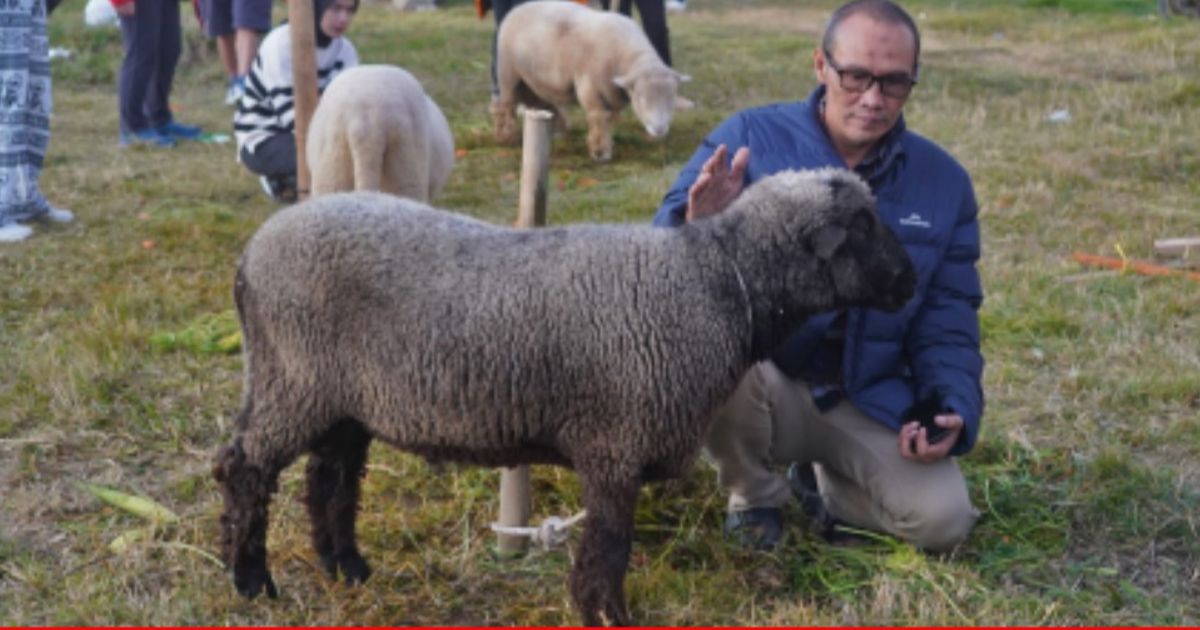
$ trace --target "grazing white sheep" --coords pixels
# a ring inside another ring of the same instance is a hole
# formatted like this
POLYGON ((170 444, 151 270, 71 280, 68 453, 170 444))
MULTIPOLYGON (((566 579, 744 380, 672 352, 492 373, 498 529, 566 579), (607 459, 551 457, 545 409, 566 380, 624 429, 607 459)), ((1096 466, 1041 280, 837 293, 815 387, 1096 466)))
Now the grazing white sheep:
POLYGON ((540 0, 515 6, 503 19, 497 37, 497 78, 499 94, 491 105, 495 135, 499 142, 513 142, 516 137, 515 111, 518 100, 524 105, 553 110, 557 126, 566 126, 560 106, 576 102, 585 110, 589 130, 587 140, 592 159, 603 162, 613 157, 611 126, 627 103, 631 103, 635 114, 651 137, 662 138, 668 131, 675 109, 689 106, 690 102, 677 96, 678 85, 691 79, 664 65, 640 26, 626 15, 587 8, 575 2, 540 0))
POLYGON ((448 178, 454 162, 454 143, 447 120, 416 78, 402 68, 383 65, 362 65, 344 71, 329 84, 319 102, 310 125, 306 152, 315 195, 354 190, 374 190, 428 202, 441 190, 448 178))
POLYGON ((383 194, 353 193, 319 197, 274 214, 251 239, 240 262, 234 291, 245 342, 245 393, 234 439, 218 456, 214 472, 224 494, 222 547, 238 591, 247 596, 276 592, 266 561, 268 505, 281 469, 308 450, 307 498, 315 549, 328 573, 356 583, 370 574, 355 542, 355 516, 368 446, 373 438, 428 458, 497 466, 547 462, 572 467, 579 475, 587 516, 569 586, 584 623, 629 623, 623 587, 634 532, 633 513, 642 483, 682 475, 695 458, 713 410, 729 396, 748 367, 766 358, 813 313, 854 306, 901 309, 913 294, 916 276, 906 251, 877 217, 868 187, 850 172, 829 170, 813 173, 785 172, 760 179, 719 215, 669 230, 647 226, 576 226, 530 230, 507 229, 383 194))

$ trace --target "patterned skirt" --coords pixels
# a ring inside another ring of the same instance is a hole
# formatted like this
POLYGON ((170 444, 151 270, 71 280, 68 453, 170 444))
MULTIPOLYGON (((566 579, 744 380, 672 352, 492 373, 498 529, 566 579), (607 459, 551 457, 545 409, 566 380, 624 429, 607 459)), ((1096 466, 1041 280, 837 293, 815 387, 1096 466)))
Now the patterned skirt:
POLYGON ((37 216, 47 212, 49 205, 39 190, 38 182, 48 142, 51 111, 51 84, 45 0, 0 0, 0 225, 37 216))

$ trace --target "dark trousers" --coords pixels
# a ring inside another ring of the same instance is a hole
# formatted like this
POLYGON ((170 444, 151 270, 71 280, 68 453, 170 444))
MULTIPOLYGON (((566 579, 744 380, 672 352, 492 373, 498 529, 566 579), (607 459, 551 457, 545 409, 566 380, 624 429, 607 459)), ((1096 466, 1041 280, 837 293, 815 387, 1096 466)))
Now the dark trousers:
POLYGON ((243 149, 240 153, 240 160, 247 169, 256 174, 277 177, 295 175, 297 168, 295 135, 290 132, 277 134, 261 142, 253 153, 243 149))
POLYGON ((177 64, 181 53, 180 0, 137 0, 134 15, 120 18, 125 53, 118 79, 118 104, 121 130, 125 132, 139 132, 158 127, 173 120, 169 109, 169 97, 177 64))
POLYGON ((497 49, 498 33, 501 22, 509 11, 514 7, 522 3, 525 0, 492 0, 491 4, 496 26, 493 34, 492 43, 491 74, 491 82, 492 96, 496 97, 499 93, 497 78, 497 49))
MULTIPOLYGON (((652 45, 666 65, 672 66, 669 41, 669 32, 667 24, 664 0, 618 0, 618 12, 628 16, 632 16, 632 5, 636 4, 643 28, 652 45)), ((606 10, 610 10, 611 0, 601 0, 601 5, 606 10)))

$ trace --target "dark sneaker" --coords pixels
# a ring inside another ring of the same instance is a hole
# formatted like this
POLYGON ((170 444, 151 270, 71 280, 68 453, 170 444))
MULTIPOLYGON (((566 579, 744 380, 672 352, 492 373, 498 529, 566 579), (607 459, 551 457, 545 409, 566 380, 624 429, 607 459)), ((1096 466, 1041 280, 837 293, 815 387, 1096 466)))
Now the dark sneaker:
POLYGON ((771 551, 779 545, 783 534, 783 516, 781 508, 748 508, 750 509, 729 512, 725 524, 725 532, 736 539, 742 546, 761 551, 771 551))
POLYGON ((827 542, 833 544, 857 541, 859 537, 838 527, 845 524, 830 513, 819 491, 813 463, 792 463, 787 472, 787 480, 794 496, 800 504, 802 510, 811 520, 815 532, 827 542))
POLYGON ((260 185, 266 194, 273 200, 282 203, 294 203, 297 199, 295 176, 261 176, 259 179, 260 185))
POLYGON ((164 136, 177 140, 198 140, 203 133, 202 127, 198 126, 185 125, 174 121, 171 121, 157 128, 158 133, 164 136))
POLYGON ((123 147, 130 147, 136 145, 143 145, 167 148, 175 146, 176 142, 172 137, 162 134, 156 129, 148 129, 146 130, 131 132, 121 132, 119 138, 119 144, 123 147))

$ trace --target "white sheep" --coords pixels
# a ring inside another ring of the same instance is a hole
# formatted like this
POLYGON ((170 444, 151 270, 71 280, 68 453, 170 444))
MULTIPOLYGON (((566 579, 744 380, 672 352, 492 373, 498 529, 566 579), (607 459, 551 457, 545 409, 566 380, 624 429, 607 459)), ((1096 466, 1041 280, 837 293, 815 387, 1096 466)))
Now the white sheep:
POLYGON ((496 140, 509 143, 516 139, 515 111, 518 100, 525 105, 555 111, 555 125, 566 127, 561 106, 576 102, 585 110, 589 130, 587 140, 592 159, 603 162, 612 159, 612 125, 628 102, 650 137, 661 138, 668 132, 675 109, 687 107, 691 102, 676 95, 680 83, 691 80, 663 63, 639 25, 626 15, 592 9, 574 2, 539 0, 515 6, 503 19, 497 37, 497 80, 499 93, 491 105, 496 140))
POLYGON ((642 483, 682 475, 694 460, 714 409, 728 397, 750 365, 766 358, 813 313, 854 306, 900 309, 914 292, 915 274, 905 250, 876 216, 870 191, 854 174, 831 169, 815 173, 785 172, 760 179, 719 215, 671 229, 643 226, 575 226, 529 230, 500 227, 383 194, 352 193, 322 196, 272 215, 250 240, 240 262, 234 291, 245 342, 245 392, 233 442, 219 453, 214 472, 223 490, 222 547, 239 593, 249 596, 276 591, 265 560, 268 505, 281 469, 309 450, 306 499, 317 553, 327 571, 357 583, 370 573, 355 544, 355 515, 368 446, 373 438, 433 460, 452 460, 490 466, 547 463, 575 468, 588 513, 569 587, 584 623, 629 623, 622 584, 632 544, 634 506, 642 483))
POLYGON ((363 65, 348 69, 340 74, 328 85, 312 117, 306 151, 314 195, 353 190, 374 190, 423 201, 431 200, 446 183, 454 163, 454 142, 448 122, 436 104, 425 92, 418 80, 402 68, 384 65, 363 65))

